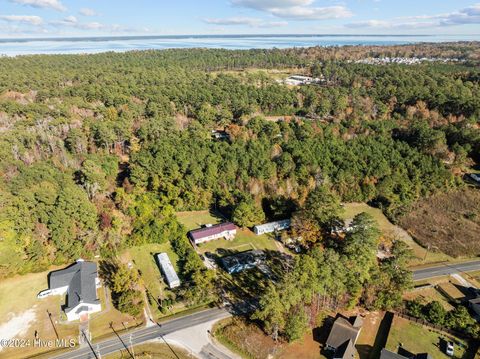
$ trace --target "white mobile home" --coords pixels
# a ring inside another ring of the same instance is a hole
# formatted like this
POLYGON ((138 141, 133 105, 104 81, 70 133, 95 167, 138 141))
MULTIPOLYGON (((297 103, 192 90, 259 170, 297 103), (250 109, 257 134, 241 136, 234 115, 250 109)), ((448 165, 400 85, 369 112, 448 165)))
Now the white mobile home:
POLYGON ((255 234, 260 235, 266 233, 272 233, 272 232, 284 230, 290 228, 291 223, 291 219, 287 219, 283 220, 277 221, 255 226, 254 229, 255 234))
POLYGON ((180 280, 169 258, 167 253, 160 253, 155 256, 160 269, 164 276, 165 280, 170 288, 172 289, 180 286, 180 280))

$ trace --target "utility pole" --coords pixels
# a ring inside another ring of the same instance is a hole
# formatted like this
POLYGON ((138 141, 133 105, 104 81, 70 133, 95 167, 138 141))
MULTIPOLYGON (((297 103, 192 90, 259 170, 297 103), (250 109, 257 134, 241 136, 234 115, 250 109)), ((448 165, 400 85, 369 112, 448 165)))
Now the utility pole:
POLYGON ((134 359, 135 359, 134 346, 133 348, 132 337, 132 333, 130 333, 129 339, 130 343, 131 351, 133 358, 134 359))

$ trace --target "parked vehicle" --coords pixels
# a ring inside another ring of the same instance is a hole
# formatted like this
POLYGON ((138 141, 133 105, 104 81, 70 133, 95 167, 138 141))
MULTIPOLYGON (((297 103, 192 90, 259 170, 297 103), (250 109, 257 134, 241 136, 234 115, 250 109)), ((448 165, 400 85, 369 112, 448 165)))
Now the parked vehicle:
POLYGON ((447 355, 452 357, 454 354, 454 343, 450 341, 450 342, 447 343, 446 349, 446 353, 447 355))

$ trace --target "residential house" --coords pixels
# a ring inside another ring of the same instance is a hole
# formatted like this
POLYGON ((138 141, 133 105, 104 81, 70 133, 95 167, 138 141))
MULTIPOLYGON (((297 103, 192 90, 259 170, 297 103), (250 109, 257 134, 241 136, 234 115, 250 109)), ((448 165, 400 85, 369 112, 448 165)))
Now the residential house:
POLYGON ((359 315, 353 319, 353 325, 350 321, 343 317, 338 317, 335 321, 326 342, 326 350, 333 351, 333 359, 351 359, 355 357, 356 350, 355 349, 355 345, 361 330, 363 324, 363 320, 359 315))
POLYGON ((228 240, 233 240, 236 234, 237 228, 234 224, 229 222, 219 224, 215 225, 208 225, 202 228, 197 229, 189 232, 189 236, 193 243, 196 245, 217 239, 224 238, 228 240))
POLYGON ((86 320, 90 314, 101 311, 101 303, 97 296, 97 288, 100 287, 100 282, 98 277, 97 264, 79 259, 76 263, 64 269, 51 272, 48 279, 49 284, 49 288, 39 293, 37 297, 42 298, 53 295, 62 295, 66 294, 66 304, 62 307, 65 313, 68 321, 78 320, 79 319, 86 320))
POLYGON ((284 219, 286 220, 282 220, 263 224, 254 226, 253 230, 255 234, 259 235, 267 233, 272 233, 272 232, 284 230, 290 228, 291 223, 291 219, 284 219))
POLYGON ((180 280, 169 258, 167 253, 160 253, 155 255, 156 260, 159 267, 170 289, 176 288, 181 285, 180 280))
POLYGON ((259 265, 263 260, 265 256, 263 251, 259 250, 252 250, 243 252, 221 258, 221 262, 222 266, 229 274, 233 274, 241 272, 255 267, 259 265))

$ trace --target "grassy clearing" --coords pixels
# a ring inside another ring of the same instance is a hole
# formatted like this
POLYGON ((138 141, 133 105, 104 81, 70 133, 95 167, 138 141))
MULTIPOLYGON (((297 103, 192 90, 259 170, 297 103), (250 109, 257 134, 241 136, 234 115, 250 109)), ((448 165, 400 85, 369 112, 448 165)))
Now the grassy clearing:
POLYGON ((176 214, 179 221, 181 223, 185 226, 188 231, 198 228, 206 224, 215 224, 221 222, 222 218, 218 215, 214 214, 207 210, 203 211, 199 211, 177 212, 176 214))
POLYGON ((468 343, 458 338, 453 337, 445 333, 434 331, 434 330, 416 323, 411 322, 403 318, 395 317, 392 324, 386 347, 389 351, 397 352, 401 342, 403 348, 415 354, 428 352, 434 359, 445 359, 449 358, 442 350, 445 340, 455 342, 455 357, 461 358, 467 353, 468 343))
POLYGON ((374 208, 364 203, 347 203, 344 207, 345 211, 343 217, 347 220, 351 219, 356 215, 363 212, 369 213, 371 215, 376 219, 383 236, 389 240, 399 239, 407 243, 412 249, 416 258, 412 260, 411 265, 417 265, 438 262, 451 261, 453 258, 443 253, 439 252, 429 251, 427 255, 427 250, 413 240, 413 238, 402 228, 391 223, 385 216, 380 209, 374 208))
MULTIPOLYGON (((220 248, 240 252, 255 249, 263 249, 277 251, 278 249, 272 236, 264 235, 257 236, 250 229, 242 229, 238 228, 236 236, 234 240, 230 241, 223 239, 214 240, 203 244, 198 247, 199 253, 214 252, 220 248)), ((176 214, 180 222, 189 230, 195 229, 207 224, 215 224, 225 220, 218 215, 215 215, 208 211, 195 211, 191 212, 180 212, 176 214)))
POLYGON ((476 189, 467 188, 453 192, 444 193, 422 200, 416 203, 412 211, 407 215, 400 219, 401 225, 424 246, 430 246, 450 255, 453 257, 470 257, 480 255, 480 241, 478 241, 478 233, 480 233, 480 192, 476 189))
MULTIPOLYGON (((131 261, 133 264, 139 271, 145 287, 148 292, 155 300, 175 297, 174 293, 170 291, 164 280, 154 257, 156 253, 166 252, 178 273, 178 257, 172 248, 169 242, 161 244, 149 244, 130 248, 123 253, 122 258, 125 261, 131 261)), ((150 304, 151 313, 158 317, 162 316, 155 302, 150 304)))
MULTIPOLYGON (((150 343, 146 344, 140 345, 134 347, 135 358, 140 359, 184 359, 191 358, 188 352, 180 348, 170 345, 163 344, 157 343, 150 343)), ((105 356, 104 359, 122 359, 132 357, 125 351, 105 356)))

